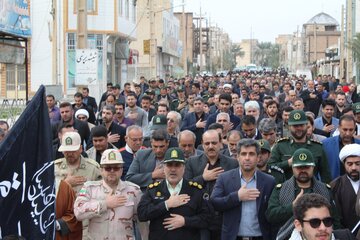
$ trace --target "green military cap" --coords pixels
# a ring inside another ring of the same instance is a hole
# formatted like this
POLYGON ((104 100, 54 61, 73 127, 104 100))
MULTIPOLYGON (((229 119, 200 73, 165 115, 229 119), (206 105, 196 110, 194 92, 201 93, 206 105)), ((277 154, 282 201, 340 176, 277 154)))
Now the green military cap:
POLYGON ((309 166, 315 166, 313 155, 309 150, 304 148, 300 148, 294 152, 292 162, 292 167, 309 166))
POLYGON ((271 148, 269 143, 268 141, 264 139, 261 139, 257 141, 259 145, 261 148, 261 150, 268 150, 266 151, 271 152, 271 148))
POLYGON ((304 111, 300 110, 293 110, 292 112, 291 110, 288 121, 288 125, 296 125, 307 124, 307 118, 304 111))
POLYGON ((185 86, 178 86, 176 89, 177 92, 183 92, 185 90, 184 87, 185 86))
POLYGON ((353 109, 355 114, 358 113, 360 113, 360 102, 356 102, 358 103, 353 103, 353 109))
POLYGON ((166 129, 167 126, 167 122, 166 115, 155 115, 152 120, 152 123, 151 130, 166 129))
POLYGON ((209 87, 212 88, 217 88, 217 83, 215 81, 211 81, 213 82, 210 82, 209 87))
POLYGON ((164 164, 165 163, 174 162, 178 162, 186 164, 185 163, 185 159, 183 151, 179 148, 177 147, 173 147, 175 148, 170 148, 166 151, 165 156, 164 164))

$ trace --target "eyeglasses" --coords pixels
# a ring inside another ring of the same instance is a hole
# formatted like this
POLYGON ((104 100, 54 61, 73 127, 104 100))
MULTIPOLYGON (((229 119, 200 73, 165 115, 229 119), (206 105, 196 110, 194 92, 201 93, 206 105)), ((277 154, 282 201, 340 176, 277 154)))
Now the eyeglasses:
POLYGON ((114 167, 106 166, 108 167, 104 167, 104 170, 108 172, 114 171, 114 172, 118 171, 124 167, 114 167))
POLYGON ((302 222, 309 222, 310 226, 313 228, 318 228, 321 224, 322 221, 325 226, 325 227, 329 227, 333 226, 334 219, 331 217, 327 217, 323 219, 315 218, 307 220, 302 220, 302 222))

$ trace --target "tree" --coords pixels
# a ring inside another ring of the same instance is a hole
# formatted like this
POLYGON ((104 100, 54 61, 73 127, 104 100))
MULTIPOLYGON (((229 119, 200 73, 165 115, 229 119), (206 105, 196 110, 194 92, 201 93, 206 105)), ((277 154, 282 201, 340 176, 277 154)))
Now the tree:
POLYGON ((231 53, 233 56, 234 61, 233 65, 235 68, 237 64, 236 62, 236 58, 239 57, 243 57, 245 54, 244 50, 243 52, 241 46, 238 44, 232 44, 231 47, 231 53))
POLYGON ((348 46, 348 47, 352 49, 355 60, 356 61, 358 66, 360 65, 360 60, 359 62, 360 58, 360 33, 357 33, 353 39, 349 41, 348 46))
POLYGON ((279 65, 279 45, 275 44, 270 43, 272 42, 261 42, 256 46, 256 50, 254 51, 254 55, 255 61, 258 65, 263 66, 268 66, 273 68, 277 68, 279 65))

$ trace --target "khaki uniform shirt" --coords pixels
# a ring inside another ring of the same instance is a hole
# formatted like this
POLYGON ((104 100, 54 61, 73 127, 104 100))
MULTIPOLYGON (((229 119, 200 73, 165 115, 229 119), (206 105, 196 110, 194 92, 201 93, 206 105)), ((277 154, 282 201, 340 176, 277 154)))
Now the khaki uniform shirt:
MULTIPOLYGON (((80 156, 81 160, 79 168, 73 169, 69 167, 65 158, 63 158, 55 160, 55 176, 56 180, 60 180, 65 179, 68 174, 72 174, 75 176, 82 176, 86 177, 87 181, 93 181, 100 180, 101 178, 100 165, 94 160, 80 156)), ((77 185, 79 186, 72 187, 76 194, 77 195, 79 191, 82 187, 82 185, 77 185)))
POLYGON ((103 181, 94 181, 86 182, 80 191, 74 205, 74 210, 76 218, 79 220, 89 219, 88 234, 88 238, 96 240, 100 239, 117 240, 124 240, 135 239, 134 237, 133 220, 137 220, 137 207, 141 197, 141 192, 140 187, 130 182, 124 181, 120 181, 116 190, 113 194, 116 195, 122 195, 127 197, 127 202, 122 206, 112 209, 108 209, 106 205, 106 198, 113 190, 103 181))

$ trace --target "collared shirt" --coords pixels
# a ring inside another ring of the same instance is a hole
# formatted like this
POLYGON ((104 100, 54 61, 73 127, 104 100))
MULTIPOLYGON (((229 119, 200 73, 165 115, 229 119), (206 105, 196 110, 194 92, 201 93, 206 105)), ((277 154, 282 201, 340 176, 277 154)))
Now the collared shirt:
POLYGON ((358 191, 359 190, 360 180, 357 181, 353 181, 348 175, 347 177, 349 180, 355 192, 356 195, 358 191))
POLYGON ((60 122, 61 118, 61 116, 60 111, 58 107, 54 106, 52 109, 48 109, 50 121, 52 125, 53 124, 60 122))
MULTIPOLYGON (((254 201, 242 201, 241 216, 241 220, 239 226, 238 236, 249 237, 253 237, 262 236, 262 235, 258 219, 256 200, 252 200, 254 201)), ((239 168, 240 173, 241 185, 242 187, 245 183, 246 184, 246 188, 256 188, 256 172, 255 172, 253 177, 248 181, 245 180, 242 176, 241 169, 239 168)))
POLYGON ((127 145, 129 144, 126 144, 125 149, 126 151, 132 154, 134 154, 133 150, 127 145))
POLYGON ((183 179, 181 179, 177 185, 176 185, 174 189, 168 181, 167 179, 166 181, 166 185, 168 190, 171 196, 172 195, 173 195, 175 192, 177 196, 180 192, 182 187, 183 181, 183 179))

